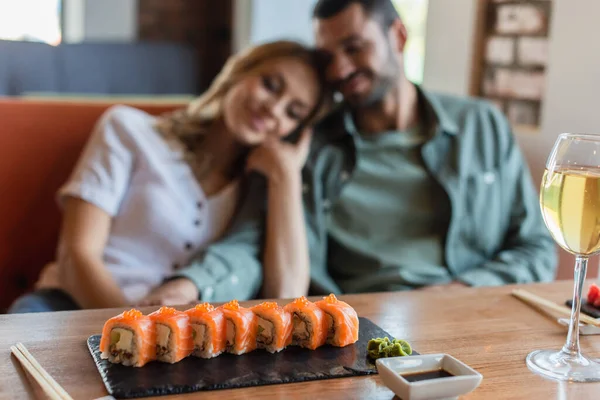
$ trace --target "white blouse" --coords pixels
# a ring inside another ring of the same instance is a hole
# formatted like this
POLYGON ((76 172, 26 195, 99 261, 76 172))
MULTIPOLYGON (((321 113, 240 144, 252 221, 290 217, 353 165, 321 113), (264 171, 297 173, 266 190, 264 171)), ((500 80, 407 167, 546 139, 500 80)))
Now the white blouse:
MULTIPOLYGON (((69 180, 58 192, 59 205, 68 196, 78 197, 100 208, 113 217, 104 257, 105 264, 129 301, 133 303, 141 299, 179 268, 184 267, 193 255, 223 235, 236 209, 238 200, 239 184, 234 182, 215 195, 207 198, 195 177, 190 165, 183 157, 183 152, 170 145, 154 127, 155 117, 140 110, 125 106, 114 106, 107 110, 95 128, 69 180)), ((37 286, 41 288, 61 288, 57 263, 52 263, 45 268, 37 286)))

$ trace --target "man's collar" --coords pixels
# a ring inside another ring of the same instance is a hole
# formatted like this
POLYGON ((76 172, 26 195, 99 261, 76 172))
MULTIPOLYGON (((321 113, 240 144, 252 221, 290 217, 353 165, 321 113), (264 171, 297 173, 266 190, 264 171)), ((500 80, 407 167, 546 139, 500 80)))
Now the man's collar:
POLYGON ((458 133, 459 129, 456 123, 447 113, 444 109, 438 98, 422 88, 418 85, 415 85, 421 101, 420 102, 424 107, 424 111, 427 113, 426 118, 430 121, 436 121, 439 128, 444 132, 451 135, 455 135, 458 133))
POLYGON ((352 136, 357 137, 359 133, 357 129, 353 119, 352 114, 347 106, 344 106, 343 114, 343 118, 344 130, 352 135, 352 136))
MULTIPOLYGON (((415 85, 418 97, 419 105, 423 110, 425 114, 424 116, 426 121, 431 121, 437 124, 440 129, 444 132, 451 135, 456 135, 459 129, 456 123, 450 118, 437 97, 428 92, 418 85, 415 85)), ((358 135, 358 130, 353 120, 352 114, 347 106, 343 104, 343 122, 345 131, 355 136, 358 135)))

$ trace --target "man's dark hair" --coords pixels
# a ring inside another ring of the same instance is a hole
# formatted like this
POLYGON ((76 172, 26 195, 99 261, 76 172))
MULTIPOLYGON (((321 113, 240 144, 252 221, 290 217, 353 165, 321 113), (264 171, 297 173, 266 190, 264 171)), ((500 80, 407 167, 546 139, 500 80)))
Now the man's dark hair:
POLYGON ((401 19, 391 0, 318 0, 313 11, 313 18, 320 19, 326 19, 334 16, 338 14, 354 3, 359 3, 368 16, 378 21, 386 31, 396 19, 401 19))

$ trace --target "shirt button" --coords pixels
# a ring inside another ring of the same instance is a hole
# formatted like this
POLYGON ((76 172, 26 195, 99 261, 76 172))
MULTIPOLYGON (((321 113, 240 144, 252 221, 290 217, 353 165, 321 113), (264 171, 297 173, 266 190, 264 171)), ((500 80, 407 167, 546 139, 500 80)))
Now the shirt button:
POLYGON ((194 223, 195 226, 200 226, 201 222, 200 220, 195 220, 194 223))
POLYGON ((188 242, 185 245, 185 249, 189 251, 190 250, 192 249, 192 243, 188 242))
POLYGON ((310 188, 308 184, 306 184, 306 183, 302 185, 302 193, 306 194, 307 193, 308 193, 310 188))
POLYGON ((176 263, 175 262, 172 266, 173 270, 177 270, 181 268, 180 264, 176 263))
POLYGON ((349 178, 349 173, 347 171, 343 171, 340 175, 340 178, 342 182, 346 182, 349 178))
POLYGON ((489 185, 495 182, 496 177, 495 176, 494 172, 485 172, 483 176, 484 183, 488 184, 489 185))
POLYGON ((203 205, 203 202, 202 201, 198 201, 197 203, 197 207, 198 209, 202 209, 203 205))

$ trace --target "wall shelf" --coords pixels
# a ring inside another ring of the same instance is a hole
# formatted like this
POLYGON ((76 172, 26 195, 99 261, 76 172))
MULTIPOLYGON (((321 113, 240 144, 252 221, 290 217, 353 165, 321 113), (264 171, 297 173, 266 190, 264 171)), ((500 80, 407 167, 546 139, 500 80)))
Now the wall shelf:
POLYGON ((517 1, 479 0, 475 36, 475 44, 471 85, 471 95, 489 99, 503 111, 518 133, 538 133, 545 90, 546 67, 548 54, 549 31, 552 9, 552 0, 523 0, 517 1))

